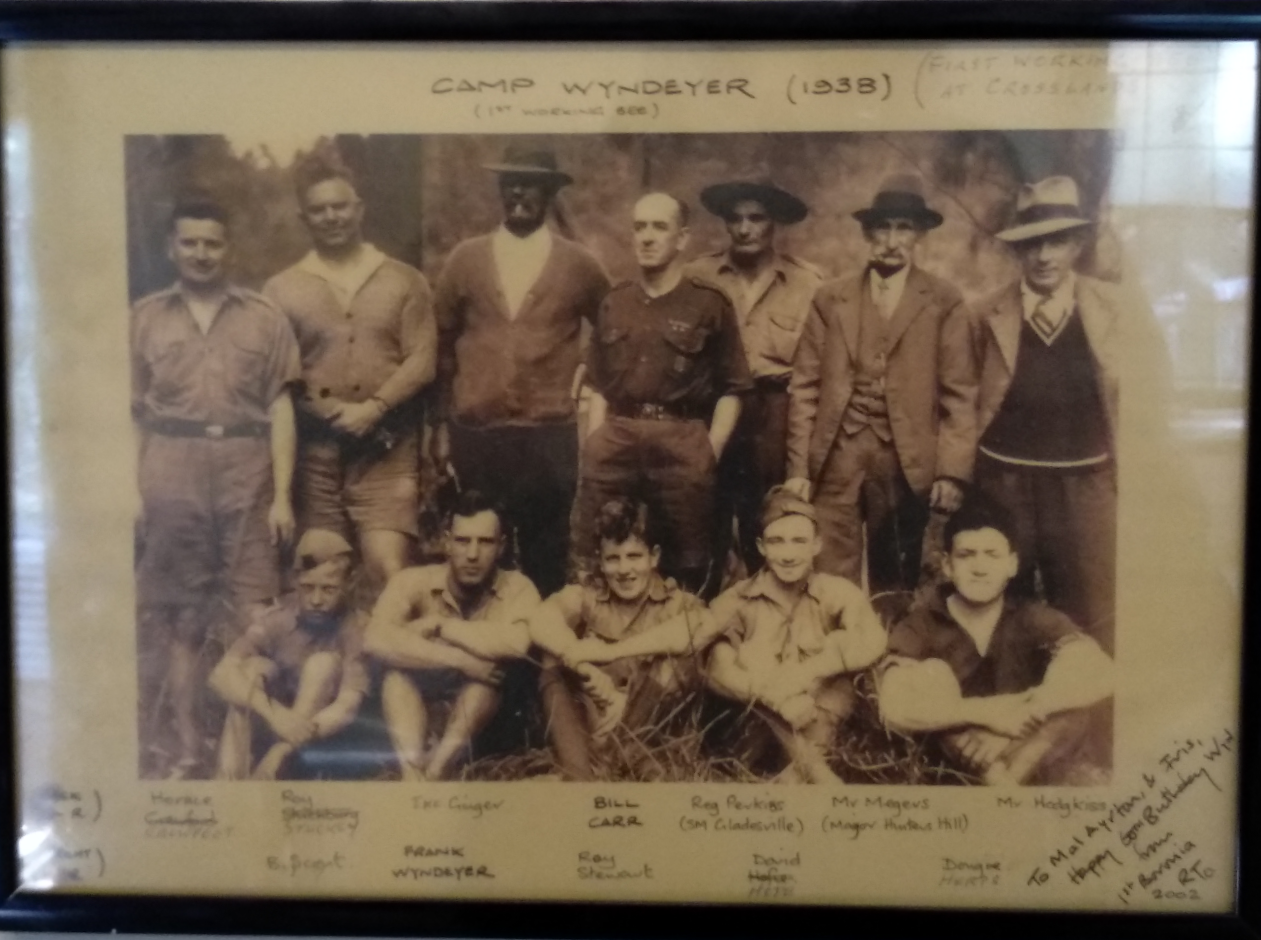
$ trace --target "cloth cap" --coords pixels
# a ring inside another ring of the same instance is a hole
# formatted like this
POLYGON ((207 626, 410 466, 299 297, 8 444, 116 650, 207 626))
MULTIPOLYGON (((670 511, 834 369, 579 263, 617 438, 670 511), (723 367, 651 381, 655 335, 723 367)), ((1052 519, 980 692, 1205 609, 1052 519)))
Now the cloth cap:
POLYGON ((299 541, 295 550, 295 568, 300 571, 307 571, 339 558, 352 556, 353 552, 351 545, 340 535, 330 530, 317 528, 313 528, 306 531, 299 541))
POLYGON ((1093 225, 1091 221, 1082 216, 1077 184, 1069 176, 1053 176, 1039 182, 1023 185, 1017 196, 1015 219, 1010 227, 997 233, 995 237, 1005 242, 1014 243, 1030 240, 1058 232, 1093 225))
POLYGON ((903 218, 911 220, 919 228, 925 230, 935 228, 942 224, 943 215, 928 208, 923 193, 923 184, 921 178, 912 174, 896 174, 887 177, 882 183, 870 207, 855 211, 852 216, 865 226, 871 226, 890 218, 903 218))
POLYGON ((554 153, 546 150, 529 150, 518 147, 509 147, 505 152, 503 162, 482 165, 484 169, 503 174, 515 174, 527 176, 534 176, 551 181, 556 186, 566 185, 573 182, 572 176, 558 170, 554 153))
POLYGON ((790 515, 802 515, 817 524, 817 515, 813 505, 790 492, 782 486, 775 486, 767 493, 762 506, 761 525, 763 530, 776 521, 790 515))
POLYGON ((749 200, 756 201, 762 205, 771 219, 778 224, 795 224, 804 219, 809 211, 801 199, 766 180, 750 181, 733 181, 714 184, 701 191, 700 200, 707 210, 725 220, 739 202, 749 200))

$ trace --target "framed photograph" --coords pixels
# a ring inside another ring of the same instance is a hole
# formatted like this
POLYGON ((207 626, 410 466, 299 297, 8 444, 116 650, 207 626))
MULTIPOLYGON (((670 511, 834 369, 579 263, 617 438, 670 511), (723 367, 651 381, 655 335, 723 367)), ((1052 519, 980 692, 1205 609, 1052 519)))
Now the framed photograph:
POLYGON ((1162 16, 1154 5, 1037 4, 1017 26, 982 4, 740 5, 165 5, 160 14, 106 5, 1 8, 11 536, 12 835, 4 923, 22 928, 543 936, 796 933, 838 907, 875 928, 1252 935, 1257 785, 1245 561, 1256 207, 1257 11, 1162 16), (229 35, 218 9, 242 13, 245 32, 229 35))

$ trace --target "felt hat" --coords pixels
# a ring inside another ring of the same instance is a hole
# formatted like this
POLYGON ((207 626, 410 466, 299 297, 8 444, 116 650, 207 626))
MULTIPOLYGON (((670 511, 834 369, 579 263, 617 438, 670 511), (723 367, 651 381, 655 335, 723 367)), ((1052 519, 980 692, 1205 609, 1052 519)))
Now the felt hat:
POLYGON ((750 181, 729 181, 708 186, 700 193, 700 200, 706 209, 720 217, 727 218, 738 202, 749 200, 756 201, 763 205, 771 219, 778 224, 794 224, 806 218, 808 210, 804 202, 794 195, 766 180, 750 181))
POLYGON ((762 503, 761 524, 763 530, 775 522, 787 516, 794 515, 804 516, 817 524, 817 514, 811 503, 795 495, 782 486, 771 487, 762 503))
POLYGON ((557 187, 573 183, 572 177, 558 170, 554 153, 547 150, 529 150, 511 145, 505 152, 503 162, 482 165, 484 169, 501 174, 515 174, 525 176, 535 176, 549 181, 557 187))
POLYGON ((1017 196, 1015 217, 1010 227, 997 233, 996 237, 1005 242, 1016 243, 1063 231, 1089 226, 1094 223, 1084 217, 1081 210, 1077 184, 1069 176, 1053 176, 1040 181, 1022 186, 1017 196))
POLYGON ((307 571, 339 558, 352 556, 353 552, 351 545, 340 535, 330 530, 318 528, 311 528, 306 531, 298 541, 294 554, 295 568, 300 571, 307 571))
POLYGON ((943 218, 941 214, 928 208, 923 193, 923 184, 921 178, 912 174, 897 174, 885 177, 870 207, 855 211, 852 216, 866 227, 891 218, 910 219, 921 230, 933 229, 942 224, 943 218))

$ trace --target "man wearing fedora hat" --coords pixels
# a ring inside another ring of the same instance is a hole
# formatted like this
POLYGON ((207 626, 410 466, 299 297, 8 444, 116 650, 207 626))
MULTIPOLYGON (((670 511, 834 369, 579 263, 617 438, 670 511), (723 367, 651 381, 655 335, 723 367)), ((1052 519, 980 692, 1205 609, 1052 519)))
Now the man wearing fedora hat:
POLYGON ((1055 176, 1025 186, 1018 192, 1014 222, 995 236, 1011 246, 1021 262, 1022 276, 980 307, 977 485, 1015 515, 1015 544, 1022 570, 1012 588, 1029 594, 1039 579, 1046 600, 1063 611, 1111 652, 1113 641, 1116 550, 1116 497, 1115 450, 1118 385, 1115 359, 1120 303, 1111 285, 1075 272, 1091 222, 1081 211, 1077 185, 1069 176, 1055 176))
POLYGON ((572 181, 550 151, 509 147, 503 161, 484 167, 498 175, 504 222, 495 232, 461 241, 446 259, 435 293, 440 335, 439 372, 446 424, 435 429, 435 457, 441 468, 449 458, 461 487, 486 493, 503 507, 509 528, 518 533, 519 565, 546 596, 565 584, 569 537, 569 517, 577 486, 578 441, 573 387, 581 361, 580 339, 582 320, 593 323, 610 283, 597 261, 585 248, 550 231, 545 220, 558 190, 572 181))
POLYGON ((919 177, 895 174, 884 181, 871 206, 854 213, 869 245, 869 262, 860 274, 826 283, 817 294, 793 363, 787 442, 789 489, 816 503, 823 546, 818 568, 860 582, 865 553, 871 593, 913 589, 918 581, 924 529, 930 508, 949 513, 961 502, 963 485, 971 476, 975 447, 976 370, 968 313, 956 288, 914 265, 914 248, 925 232, 940 225, 943 217, 926 205, 919 177))
POLYGON ((690 264, 687 272, 721 288, 732 302, 755 389, 746 396, 739 421, 718 469, 715 552, 720 560, 726 556, 733 514, 737 524, 739 551, 750 573, 762 563, 757 547, 761 501, 769 488, 784 481, 788 393, 793 357, 815 293, 824 278, 815 266, 775 249, 776 226, 796 224, 807 216, 807 205, 794 195, 766 181, 731 181, 708 186, 700 195, 701 204, 724 221, 731 244, 724 250, 703 256, 690 264))

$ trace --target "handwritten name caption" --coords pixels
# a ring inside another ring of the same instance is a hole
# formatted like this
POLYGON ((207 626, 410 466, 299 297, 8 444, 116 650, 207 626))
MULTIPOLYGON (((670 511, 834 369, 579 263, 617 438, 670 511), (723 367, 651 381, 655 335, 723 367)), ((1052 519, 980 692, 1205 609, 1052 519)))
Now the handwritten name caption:
POLYGON ((149 808, 144 815, 144 838, 149 839, 212 841, 230 838, 236 827, 221 823, 212 796, 198 793, 174 793, 155 789, 149 793, 149 808))
POLYGON ((645 828, 645 820, 640 811, 641 807, 638 801, 622 797, 613 797, 601 795, 593 798, 592 808, 597 812, 588 818, 587 827, 593 829, 634 829, 645 828))
POLYGON ((411 803, 413 810, 424 812, 438 812, 449 811, 467 814, 470 818, 478 820, 502 810, 506 804, 506 800, 475 799, 459 793, 446 799, 423 796, 414 796, 411 803))
POLYGON ((281 819, 287 835, 344 836, 353 837, 359 828, 360 814, 357 809, 346 807, 321 805, 314 796, 290 789, 284 789, 281 794, 281 819))
POLYGON ((787 900, 793 898, 799 883, 799 874, 802 868, 802 856, 799 850, 791 854, 781 850, 773 853, 752 853, 752 860, 745 877, 749 884, 747 897, 761 900, 787 900))
POLYGON ((712 799, 701 796, 692 796, 686 813, 679 817, 678 827, 685 833, 710 832, 785 833, 800 837, 804 831, 804 824, 800 817, 791 814, 785 799, 766 796, 748 796, 741 794, 728 794, 722 799, 712 799))
POLYGON ((413 844, 404 846, 402 854, 405 860, 412 863, 391 869, 394 880, 460 882, 492 880, 496 877, 490 866, 466 857, 466 848, 462 846, 413 844))
POLYGON ((878 831, 896 833, 966 832, 969 827, 969 819, 966 813, 931 812, 930 799, 901 799, 885 797, 861 797, 842 796, 832 798, 832 811, 821 817, 821 828, 824 834, 857 840, 865 833, 878 831))
POLYGON ((99 790, 64 786, 59 783, 49 783, 35 789, 27 802, 27 815, 19 845, 23 881, 31 885, 50 886, 82 883, 103 878, 106 871, 106 858, 102 848, 95 841, 92 834, 104 811, 104 804, 99 790))
POLYGON ((610 881, 624 881, 653 880, 655 876, 651 864, 634 861, 627 865, 619 865, 615 853, 585 850, 578 853, 576 873, 579 880, 610 881))
POLYGON ((979 54, 935 52, 925 55, 917 68, 913 96, 922 111, 938 101, 967 98, 1072 98, 1078 100, 1109 95, 1117 90, 1117 79, 1111 74, 1108 54, 1095 52, 1078 52, 1033 51, 1024 53, 995 53, 979 54))

